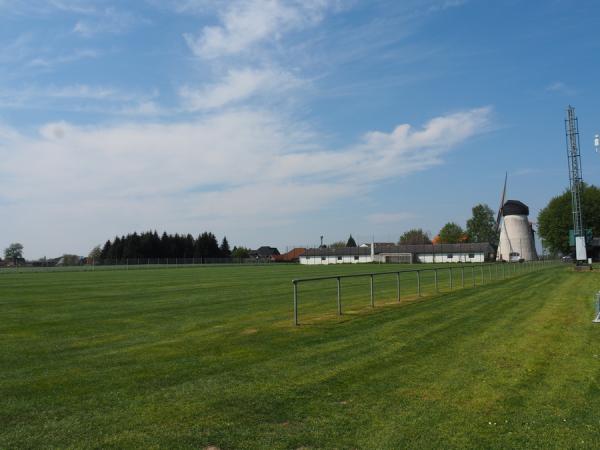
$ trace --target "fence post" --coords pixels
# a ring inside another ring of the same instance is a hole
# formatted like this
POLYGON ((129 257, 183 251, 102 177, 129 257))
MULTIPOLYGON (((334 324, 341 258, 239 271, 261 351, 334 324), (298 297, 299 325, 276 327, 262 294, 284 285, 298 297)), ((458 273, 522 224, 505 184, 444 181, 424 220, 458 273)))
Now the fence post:
POLYGON ((461 269, 461 288, 464 288, 464 266, 462 266, 461 269))
POLYGON ((449 274, 450 290, 454 289, 453 288, 453 271, 451 266, 449 270, 449 274))
POLYGON ((293 284, 293 298, 294 318, 294 325, 298 327, 298 294, 297 283, 294 279, 293 284))
POLYGON ((505 276, 505 264, 502 264, 502 275, 503 281, 506 277, 505 276))
POLYGON ((480 266, 481 272, 481 277, 482 285, 485 284, 484 276, 484 272, 483 265, 480 266))
POLYGON ((397 277, 396 282, 397 280, 397 301, 400 302, 400 273, 399 271, 396 275, 397 277))
POLYGON ((372 273, 370 276, 370 289, 371 303, 371 307, 373 307, 373 309, 375 305, 374 300, 374 276, 372 273))
POLYGON ((435 289, 436 293, 439 292, 438 285, 438 273, 437 269, 434 269, 434 275, 435 289))
POLYGON ((490 279, 490 283, 493 280, 492 275, 491 265, 490 267, 488 264, 488 270, 490 279))
POLYGON ((420 275, 420 271, 418 270, 416 271, 417 279, 417 293, 420 298, 421 295, 421 290, 420 275))
POLYGON ((337 303, 338 315, 341 316, 342 314, 341 295, 341 282, 340 277, 337 277, 337 303))
POLYGON ((475 281, 474 268, 475 267, 471 266, 472 278, 472 286, 475 287, 476 285, 475 281))

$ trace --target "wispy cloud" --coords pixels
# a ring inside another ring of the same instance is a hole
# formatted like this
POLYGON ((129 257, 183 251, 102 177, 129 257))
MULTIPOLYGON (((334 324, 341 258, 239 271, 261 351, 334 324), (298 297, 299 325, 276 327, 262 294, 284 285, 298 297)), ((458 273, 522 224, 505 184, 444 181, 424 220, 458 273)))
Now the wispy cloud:
POLYGON ((0 90, 0 101, 3 107, 8 108, 30 109, 51 108, 58 108, 63 111, 67 110, 78 111, 86 110, 111 114, 132 114, 137 110, 142 115, 151 115, 158 114, 159 108, 152 101, 159 93, 155 91, 143 93, 110 86, 100 86, 81 84, 58 86, 53 85, 45 86, 27 86, 19 88, 0 90), (80 104, 83 99, 87 102, 85 108, 80 104))
MULTIPOLYGON (((28 211, 35 210, 38 217, 47 217, 49 225, 38 235, 39 245, 47 247, 53 233, 65 232, 57 228, 60 223, 89 221, 89 232, 103 240, 107 234, 102 218, 111 217, 142 228, 157 227, 156 214, 181 224, 207 220, 221 226, 232 221, 279 219, 287 216, 320 209, 336 201, 369 191, 377 181, 418 172, 440 163, 445 153, 488 128, 490 111, 487 107, 434 118, 417 130, 406 124, 397 126, 391 133, 376 131, 368 133, 358 142, 346 148, 323 149, 321 136, 306 127, 264 111, 227 112, 192 121, 168 124, 125 124, 101 127, 82 127, 63 122, 50 123, 41 127, 39 136, 25 136, 7 127, 0 136, 0 190, 11 205, 6 214, 16 219, 2 226, 10 234, 20 227, 27 227, 28 211), (10 180, 20 179, 17 186, 10 180)), ((399 216, 374 216, 375 220, 397 220, 399 216)))
POLYGON ((259 95, 267 95, 272 96, 302 85, 303 82, 287 72, 281 70, 267 69, 252 69, 248 68, 239 70, 229 70, 221 82, 214 84, 210 84, 198 89, 185 86, 180 89, 179 94, 186 109, 193 111, 215 109, 242 101, 250 99, 259 95))
POLYGON ((241 53, 266 40, 278 40, 283 33, 313 25, 321 21, 328 8, 335 6, 338 2, 323 0, 282 1, 278 0, 236 0, 228 3, 225 9, 220 12, 220 25, 204 27, 199 35, 186 34, 185 38, 190 48, 196 56, 207 58, 213 58, 241 53))
POLYGON ((34 58, 29 61, 28 65, 32 67, 45 68, 52 68, 64 64, 70 63, 84 59, 94 59, 99 57, 101 53, 97 50, 89 49, 83 49, 81 50, 76 50, 71 53, 52 56, 39 56, 34 58))
POLYGON ((143 23, 147 23, 147 20, 140 17, 136 17, 133 13, 126 11, 122 11, 111 7, 97 12, 91 17, 77 21, 72 31, 84 37, 89 38, 98 34, 118 34, 123 33, 129 30, 134 26, 143 23))
POLYGON ((577 92, 577 90, 569 86, 565 83, 561 81, 555 81, 547 86, 545 89, 547 92, 551 92, 558 93, 566 95, 575 95, 577 92))

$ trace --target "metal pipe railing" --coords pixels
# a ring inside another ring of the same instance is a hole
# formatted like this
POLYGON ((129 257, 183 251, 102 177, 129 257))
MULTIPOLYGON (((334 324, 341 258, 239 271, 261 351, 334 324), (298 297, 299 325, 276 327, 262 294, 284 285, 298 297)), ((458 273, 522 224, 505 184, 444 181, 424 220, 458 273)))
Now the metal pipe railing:
MULTIPOLYGON (((375 308, 375 278, 388 275, 396 275, 396 298, 400 303, 401 295, 400 275, 404 273, 416 273, 416 296, 421 297, 422 291, 421 274, 425 272, 433 272, 435 293, 440 293, 438 274, 438 270, 445 270, 445 268, 435 267, 436 268, 408 269, 391 271, 359 273, 355 274, 324 276, 292 279, 293 293, 294 325, 299 325, 298 312, 298 298, 299 284, 304 283, 332 280, 336 280, 337 288, 337 314, 342 316, 342 279, 351 278, 361 278, 369 277, 370 283, 370 307, 375 308)), ((461 273, 461 288, 465 288, 465 268, 470 266, 472 287, 477 287, 475 267, 480 269, 481 285, 485 284, 484 268, 488 267, 489 281, 494 281, 492 267, 496 265, 496 280, 503 280, 507 277, 505 266, 510 264, 514 266, 512 271, 513 275, 525 274, 540 268, 554 266, 561 261, 541 260, 519 263, 523 267, 521 271, 517 271, 516 263, 495 263, 473 264, 459 266, 461 273), (502 265, 502 274, 498 269, 502 265)), ((449 267, 449 289, 454 290, 453 271, 456 267, 449 267)), ((600 323, 600 309, 597 316, 600 323)))

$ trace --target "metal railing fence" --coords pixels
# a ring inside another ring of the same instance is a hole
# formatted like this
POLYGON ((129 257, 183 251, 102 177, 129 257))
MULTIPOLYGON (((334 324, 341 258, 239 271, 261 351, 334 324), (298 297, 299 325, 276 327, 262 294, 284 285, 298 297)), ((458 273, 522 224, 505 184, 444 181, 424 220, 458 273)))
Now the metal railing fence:
POLYGON ((198 257, 190 258, 114 258, 99 260, 92 259, 78 264, 68 265, 58 265, 50 261, 37 261, 21 263, 16 265, 4 266, 0 267, 0 273, 58 271, 83 271, 106 270, 120 270, 154 268, 173 268, 204 265, 247 265, 274 264, 270 258, 238 258, 228 257, 220 258, 198 257))
POLYGON ((337 315, 342 316, 342 279, 365 278, 369 280, 370 306, 375 308, 376 287, 375 278, 385 276, 395 276, 395 293, 397 302, 401 302, 401 274, 414 274, 413 286, 417 289, 412 294, 421 297, 423 293, 424 274, 431 274, 435 293, 441 293, 442 275, 446 274, 445 284, 450 291, 460 288, 481 286, 487 282, 496 281, 550 267, 561 265, 560 261, 554 260, 540 260, 520 263, 490 263, 459 265, 455 263, 448 263, 446 267, 437 267, 418 269, 404 269, 400 270, 314 277, 293 279, 293 321, 295 326, 299 325, 298 307, 299 303, 299 285, 308 283, 335 280, 337 307, 337 315))

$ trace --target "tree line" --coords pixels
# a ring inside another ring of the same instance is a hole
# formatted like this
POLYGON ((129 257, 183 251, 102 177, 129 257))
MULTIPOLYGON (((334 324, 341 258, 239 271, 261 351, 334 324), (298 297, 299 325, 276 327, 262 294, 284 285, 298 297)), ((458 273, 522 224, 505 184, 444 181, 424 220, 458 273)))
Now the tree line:
POLYGON ((398 244, 445 244, 468 243, 489 243, 495 247, 498 245, 499 235, 495 228, 496 221, 493 210, 486 204, 478 204, 472 208, 472 217, 467 220, 465 229, 455 222, 449 222, 444 225, 433 239, 429 233, 420 228, 411 229, 401 235, 398 244))
MULTIPOLYGON (((220 244, 214 234, 210 232, 203 232, 196 239, 190 234, 183 235, 177 234, 172 235, 164 232, 161 236, 155 231, 139 233, 136 232, 107 241, 102 248, 98 246, 90 253, 89 257, 102 260, 111 259, 144 258, 208 258, 231 257, 234 252, 230 248, 227 238, 224 236, 220 244)), ((238 248, 234 248, 235 256, 239 256, 238 248)))

